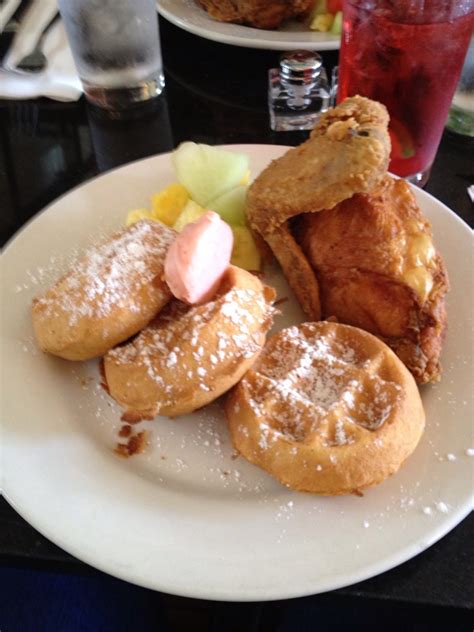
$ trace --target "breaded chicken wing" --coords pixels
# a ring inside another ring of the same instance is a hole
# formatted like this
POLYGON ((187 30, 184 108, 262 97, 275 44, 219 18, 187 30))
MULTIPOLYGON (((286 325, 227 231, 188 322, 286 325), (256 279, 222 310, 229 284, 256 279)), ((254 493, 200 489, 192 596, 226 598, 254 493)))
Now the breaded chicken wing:
POLYGON ((334 316, 342 322, 354 325, 376 334, 391 346, 421 383, 438 380, 440 373, 439 358, 446 328, 444 297, 448 288, 447 274, 442 259, 433 246, 430 226, 422 214, 408 185, 387 175, 390 142, 387 131, 388 114, 382 105, 361 97, 352 97, 325 113, 307 141, 275 161, 256 178, 249 191, 247 201, 247 217, 251 227, 271 248, 307 316, 313 320, 334 316))
POLYGON ((316 212, 332 207, 356 193, 370 191, 384 176, 387 169, 390 150, 390 139, 387 131, 388 113, 383 105, 362 97, 352 97, 325 113, 307 141, 271 163, 254 181, 248 192, 246 213, 251 228, 267 242, 278 260, 289 283, 307 315, 314 320, 321 319, 321 310, 317 280, 309 264, 288 228, 288 219, 306 212, 316 212))

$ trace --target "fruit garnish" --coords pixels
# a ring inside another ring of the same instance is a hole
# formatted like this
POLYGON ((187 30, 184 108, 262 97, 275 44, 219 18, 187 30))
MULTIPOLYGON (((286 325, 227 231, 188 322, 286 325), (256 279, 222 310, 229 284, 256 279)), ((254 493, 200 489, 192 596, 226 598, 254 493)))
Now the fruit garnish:
POLYGON ((188 193, 184 186, 178 183, 172 183, 161 191, 152 195, 151 200, 151 213, 154 218, 159 220, 169 226, 173 226, 189 199, 188 193))
POLYGON ((338 11, 335 15, 332 25, 330 30, 331 34, 337 35, 341 35, 342 31, 342 11, 338 11))
POLYGON ((138 208, 140 209, 135 209, 131 211, 127 214, 126 223, 126 227, 142 219, 154 219, 151 213, 148 209, 142 208, 138 208))
POLYGON ((247 185, 249 182, 251 173, 249 168, 246 172, 244 175, 239 184, 243 185, 247 185))
POLYGON ((261 264, 261 256, 252 235, 251 231, 245 226, 233 226, 232 229, 234 236, 234 242, 231 260, 232 264, 247 270, 260 270, 261 264))
POLYGON ((225 150, 208 145, 184 142, 172 153, 172 160, 178 180, 151 196, 151 209, 140 208, 129 212, 126 219, 127 225, 144 218, 160 221, 180 232, 187 224, 195 222, 209 210, 214 211, 232 228, 234 239, 232 262, 236 266, 249 270, 259 270, 261 266, 261 256, 251 232, 246 225, 245 211, 247 189, 250 178, 249 161, 246 155, 225 150))
POLYGON ((232 226, 245 225, 245 210, 246 202, 247 186, 239 186, 223 194, 207 204, 208 208, 218 213, 222 219, 232 226))
POLYGON ((389 130, 392 146, 391 158, 400 158, 405 159, 413 157, 415 154, 415 148, 413 139, 407 128, 399 121, 391 116, 389 124, 389 130))
POLYGON ((203 206, 230 190, 240 185, 247 176, 249 165, 248 157, 244 154, 232 152, 215 147, 191 142, 183 142, 172 154, 172 160, 178 180, 187 190, 191 199, 203 206))
POLYGON ((310 29, 322 32, 327 32, 331 29, 334 19, 334 15, 330 13, 326 13, 324 14, 319 14, 314 17, 310 24, 310 29))
POLYGON ((207 211, 193 200, 188 200, 183 210, 182 210, 173 226, 174 229, 179 233, 188 223, 196 221, 200 217, 207 211))

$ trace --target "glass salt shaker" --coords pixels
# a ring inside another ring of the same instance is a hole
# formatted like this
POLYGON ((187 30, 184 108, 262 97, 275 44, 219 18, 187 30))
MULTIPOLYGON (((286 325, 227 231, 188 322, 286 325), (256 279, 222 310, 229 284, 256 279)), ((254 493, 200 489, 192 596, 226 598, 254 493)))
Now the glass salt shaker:
POLYGON ((328 109, 330 105, 330 89, 321 56, 315 52, 299 50, 282 54, 280 60, 280 68, 270 69, 268 97, 271 129, 277 131, 309 130, 313 128, 322 112, 328 109))

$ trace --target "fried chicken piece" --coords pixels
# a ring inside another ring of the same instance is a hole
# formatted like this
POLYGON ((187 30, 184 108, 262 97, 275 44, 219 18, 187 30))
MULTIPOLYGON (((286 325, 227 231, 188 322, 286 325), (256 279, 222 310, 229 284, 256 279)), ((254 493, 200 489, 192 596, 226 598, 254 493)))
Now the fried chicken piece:
POLYGON ((383 105, 359 96, 350 98, 324 114, 312 132, 310 139, 273 162, 255 180, 248 192, 246 213, 251 228, 265 240, 277 258, 290 285, 308 317, 315 321, 321 319, 321 310, 317 280, 309 263, 289 230, 288 221, 291 217, 308 212, 316 212, 332 207, 356 193, 369 191, 383 178, 387 169, 390 150, 390 139, 387 131, 388 113, 383 105))
POLYGON ((250 187, 247 200, 247 217, 251 227, 270 246, 305 313, 311 321, 333 316, 342 322, 358 326, 377 335, 392 347, 420 383, 438 380, 440 373, 439 358, 446 328, 444 297, 448 289, 448 280, 443 261, 433 246, 430 226, 422 214, 407 184, 386 175, 391 144, 387 133, 388 117, 385 107, 362 97, 351 97, 323 115, 306 143, 288 152, 265 169, 250 187))
POLYGON ((305 214, 293 220, 293 233, 315 272, 319 283, 323 319, 334 314, 341 322, 362 328, 380 337, 395 351, 420 383, 436 381, 440 374, 439 358, 446 329, 444 297, 448 289, 448 280, 444 262, 433 246, 431 227, 419 208, 409 187, 404 180, 396 180, 387 175, 379 186, 367 194, 357 194, 332 208, 315 214, 305 214))
POLYGON ((289 18, 302 16, 309 12, 316 0, 273 0, 270 2, 267 0, 198 0, 199 4, 214 18, 219 21, 239 23, 263 29, 275 29, 279 27, 283 21, 289 18))

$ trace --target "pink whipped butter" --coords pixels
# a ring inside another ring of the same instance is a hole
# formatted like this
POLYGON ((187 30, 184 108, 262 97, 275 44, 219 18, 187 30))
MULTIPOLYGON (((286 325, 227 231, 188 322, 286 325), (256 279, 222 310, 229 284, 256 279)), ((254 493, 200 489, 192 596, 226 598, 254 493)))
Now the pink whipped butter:
POLYGON ((233 243, 233 234, 231 228, 214 211, 208 211, 195 222, 186 225, 169 248, 166 256, 164 268, 165 280, 173 295, 180 300, 190 304, 199 304, 211 299, 216 292, 223 275, 229 266, 233 243))

